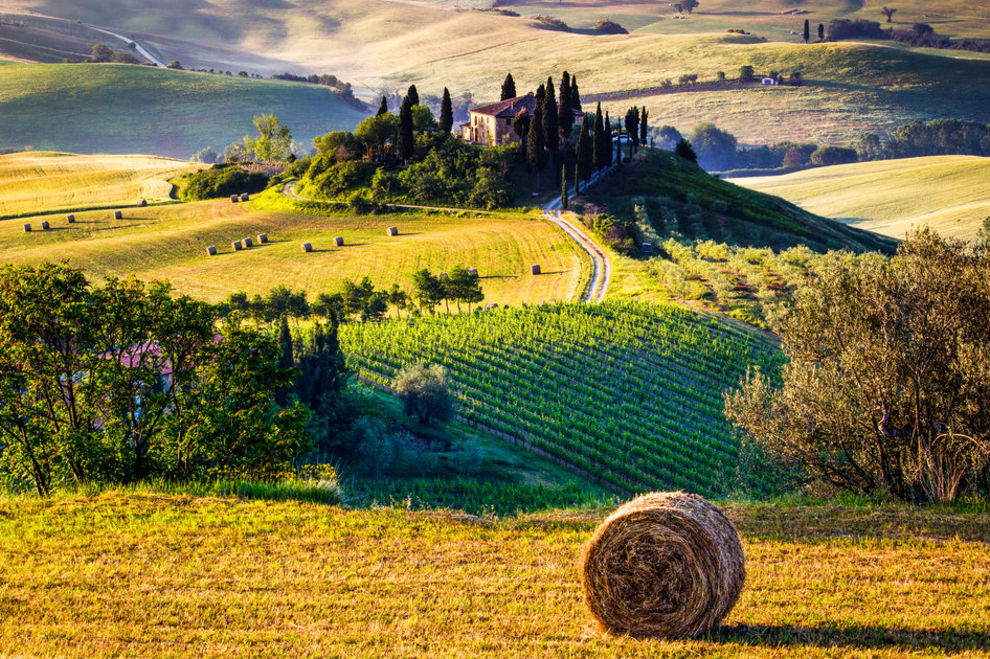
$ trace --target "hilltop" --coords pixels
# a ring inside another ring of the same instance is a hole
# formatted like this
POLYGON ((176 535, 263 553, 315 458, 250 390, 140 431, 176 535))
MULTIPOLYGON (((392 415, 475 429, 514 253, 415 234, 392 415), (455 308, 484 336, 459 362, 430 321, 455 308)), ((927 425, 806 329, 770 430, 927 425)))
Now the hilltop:
POLYGON ((970 156, 936 156, 928 157, 858 163, 816 168, 786 175, 735 180, 739 185, 782 197, 812 212, 836 218, 851 225, 900 239, 911 227, 927 224, 943 234, 963 238, 974 238, 990 213, 990 202, 987 198, 987 182, 990 178, 990 159, 970 156))
POLYGON ((131 65, 98 64, 9 64, 0 66, 0 114, 4 119, 4 130, 0 138, 0 148, 68 151, 74 153, 151 154, 185 159, 209 145, 218 151, 252 131, 251 117, 264 113, 275 114, 293 130, 293 137, 307 145, 313 137, 335 129, 350 128, 367 115, 345 103, 326 87, 270 80, 259 80, 131 65))

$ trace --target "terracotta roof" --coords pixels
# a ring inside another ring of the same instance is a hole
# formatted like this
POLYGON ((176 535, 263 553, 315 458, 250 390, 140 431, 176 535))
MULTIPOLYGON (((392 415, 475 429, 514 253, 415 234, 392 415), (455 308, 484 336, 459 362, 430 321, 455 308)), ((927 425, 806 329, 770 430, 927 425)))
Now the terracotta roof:
POLYGON ((472 109, 470 112, 472 113, 496 117, 515 117, 521 110, 525 109, 531 113, 535 110, 536 101, 533 92, 526 95, 517 97, 496 103, 472 109))

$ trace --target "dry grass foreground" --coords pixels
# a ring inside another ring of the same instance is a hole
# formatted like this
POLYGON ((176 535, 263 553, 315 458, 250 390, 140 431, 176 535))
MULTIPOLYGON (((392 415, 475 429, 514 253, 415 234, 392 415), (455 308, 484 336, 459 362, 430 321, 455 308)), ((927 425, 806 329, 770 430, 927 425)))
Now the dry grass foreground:
POLYGON ((990 159, 972 156, 935 156, 929 157, 859 163, 810 169, 782 176, 735 179, 734 183, 784 198, 814 213, 839 219, 858 227, 901 239, 912 228, 919 225, 929 225, 943 235, 967 239, 974 239, 990 212, 990 159))
MULTIPOLYGON (((487 302, 517 305, 577 299, 590 273, 590 259, 559 229, 533 214, 511 213, 457 217, 437 214, 365 216, 308 214, 266 209, 264 198, 239 205, 224 200, 124 210, 122 220, 115 220, 110 210, 76 213, 76 224, 68 224, 64 215, 38 216, 0 222, 0 263, 29 264, 65 259, 97 279, 134 274, 142 280, 169 279, 178 291, 215 302, 238 290, 262 294, 278 284, 315 293, 337 291, 343 278, 359 279, 367 274, 379 289, 397 282, 409 291, 413 273, 423 267, 439 273, 457 265, 478 268, 487 302), (266 232, 272 242, 239 252, 232 251, 231 242, 266 232), (528 274, 532 263, 542 264, 543 276, 528 274), (400 236, 386 236, 387 226, 399 226, 400 236), (309 254, 301 253, 301 243, 310 242, 315 250, 309 254), (333 237, 344 236, 345 247, 334 247, 333 237), (219 255, 208 258, 206 247, 217 246, 219 255), (43 220, 51 222, 52 231, 38 231, 43 220), (35 230, 24 234, 22 224, 31 223, 35 230)), ((275 204, 284 203, 274 191, 268 193, 275 204)))
POLYGON ((576 566, 582 545, 606 512, 545 515, 490 523, 454 515, 393 510, 355 511, 309 504, 112 494, 45 501, 7 497, 0 505, 0 655, 24 657, 706 657, 985 657, 990 643, 990 516, 933 510, 730 506, 726 511, 742 532, 748 561, 747 584, 739 603, 716 635, 694 641, 606 639, 594 634, 582 602, 576 566))
POLYGON ((159 157, 135 155, 111 155, 81 156, 53 153, 40 152, 0 155, 0 216, 9 216, 44 209, 48 210, 71 209, 112 205, 136 205, 142 198, 150 203, 170 200, 173 189, 169 179, 198 168, 188 162, 159 157))

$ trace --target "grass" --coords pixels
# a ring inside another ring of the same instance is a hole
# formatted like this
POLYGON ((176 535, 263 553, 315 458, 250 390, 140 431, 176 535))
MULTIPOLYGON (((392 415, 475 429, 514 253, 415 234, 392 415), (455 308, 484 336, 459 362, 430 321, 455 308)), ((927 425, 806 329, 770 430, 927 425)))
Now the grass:
POLYGON ((34 152, 0 156, 0 219, 39 211, 74 210, 111 205, 135 205, 141 198, 151 203, 171 200, 174 187, 169 179, 193 170, 195 166, 187 162, 156 157, 138 156, 80 156, 54 153, 34 152))
POLYGON ((295 139, 305 142, 332 129, 351 129, 366 115, 343 103, 325 87, 277 81, 248 79, 130 65, 32 64, 3 65, 0 77, 0 114, 4 119, 4 130, 0 136, 0 148, 67 151, 77 153, 148 153, 185 159, 208 145, 221 152, 225 146, 254 131, 252 117, 262 113, 275 114, 292 129, 295 139))
POLYGON ((563 512, 487 521, 455 514, 394 510, 349 510, 310 503, 141 494, 109 493, 94 497, 70 496, 48 500, 7 498, 0 501, 0 654, 28 657, 209 657, 232 656, 299 657, 690 657, 982 657, 990 640, 987 564, 990 559, 990 520, 986 513, 962 513, 937 508, 733 505, 724 508, 742 532, 749 573, 743 596, 718 633, 692 642, 600 638, 593 631, 581 601, 576 565, 581 547, 606 512, 563 512))
MULTIPOLYGON (((337 290, 342 279, 370 276, 376 286, 387 287, 396 281, 409 290, 413 272, 424 267, 443 272, 458 264, 478 268, 487 300, 502 304, 538 303, 553 300, 570 300, 578 295, 591 271, 587 258, 563 232, 535 215, 513 212, 494 215, 459 217, 437 214, 391 214, 380 216, 325 215, 268 209, 264 196, 236 206, 224 200, 126 210, 123 220, 113 220, 111 211, 77 212, 77 223, 69 226, 62 217, 28 217, 23 220, 0 222, 0 262, 22 264, 63 258, 97 278, 134 275, 142 279, 169 279, 180 292, 215 302, 238 290, 261 294, 278 284, 315 293, 337 290), (272 243, 241 252, 232 252, 230 242, 266 232, 272 243), (22 233, 21 224, 49 219, 55 231, 22 233), (542 263, 546 275, 538 277, 528 275, 530 263, 542 263), (396 224, 402 234, 397 239, 386 236, 385 228, 396 224), (304 256, 300 250, 301 242, 312 242, 315 252, 304 256), (333 248, 333 237, 345 236, 345 248, 333 248), (205 247, 215 245, 221 254, 208 258, 205 247)), ((269 192, 275 209, 285 202, 274 192, 269 192)))
POLYGON ((738 184, 785 198, 811 212, 836 218, 862 228, 901 239, 910 228, 926 223, 944 235, 973 239, 990 213, 990 202, 986 194, 986 182, 990 177, 990 159, 970 156, 937 156, 898 160, 867 162, 811 169, 782 176, 736 180, 738 184))

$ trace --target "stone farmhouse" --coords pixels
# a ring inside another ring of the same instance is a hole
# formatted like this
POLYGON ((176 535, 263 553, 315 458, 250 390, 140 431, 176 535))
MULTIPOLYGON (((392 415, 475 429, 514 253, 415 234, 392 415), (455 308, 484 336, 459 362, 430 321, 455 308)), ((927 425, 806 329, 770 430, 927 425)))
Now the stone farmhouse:
MULTIPOLYGON (((461 125, 461 138, 466 142, 488 146, 510 143, 517 143, 521 141, 513 129, 514 120, 522 111, 533 115, 537 101, 533 92, 528 94, 469 110, 469 122, 461 125)), ((579 123, 584 113, 574 110, 576 119, 579 123)))

